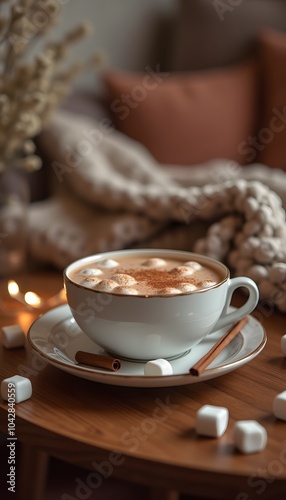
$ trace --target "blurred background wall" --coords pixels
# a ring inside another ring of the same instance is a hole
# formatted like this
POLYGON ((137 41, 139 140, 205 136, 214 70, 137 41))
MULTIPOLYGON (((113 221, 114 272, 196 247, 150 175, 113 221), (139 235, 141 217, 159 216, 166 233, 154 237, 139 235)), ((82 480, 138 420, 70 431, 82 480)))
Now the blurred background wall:
MULTIPOLYGON (((168 22, 177 7, 177 0, 52 0, 63 6, 59 24, 53 31, 53 39, 82 20, 87 20, 94 26, 94 35, 75 46, 71 55, 73 60, 90 55, 96 50, 102 51, 110 65, 129 70, 143 69, 146 64, 158 63, 162 58, 160 54, 155 54, 154 49, 157 37, 168 45, 168 22)), ((77 80, 76 87, 93 90, 100 84, 95 72, 90 71, 77 80)))

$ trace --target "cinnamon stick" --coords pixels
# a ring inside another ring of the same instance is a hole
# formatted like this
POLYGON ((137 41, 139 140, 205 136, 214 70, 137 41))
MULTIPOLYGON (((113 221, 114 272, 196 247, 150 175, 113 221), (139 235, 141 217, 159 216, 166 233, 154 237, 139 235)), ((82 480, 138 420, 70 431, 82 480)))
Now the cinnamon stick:
POLYGON ((197 363, 190 368, 189 372, 195 376, 199 376, 205 369, 218 355, 235 337, 241 330, 243 326, 247 323, 248 319, 247 317, 244 317, 226 332, 213 346, 197 363))
POLYGON ((77 351, 75 355, 75 359, 78 363, 93 366, 104 368, 112 371, 116 371, 120 369, 121 365, 121 361, 118 359, 103 355, 96 354, 83 351, 77 351))

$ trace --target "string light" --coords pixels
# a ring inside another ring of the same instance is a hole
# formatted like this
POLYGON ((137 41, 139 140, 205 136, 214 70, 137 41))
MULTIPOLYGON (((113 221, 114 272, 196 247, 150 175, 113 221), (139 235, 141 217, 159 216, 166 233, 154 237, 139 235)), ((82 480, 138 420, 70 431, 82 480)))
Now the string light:
POLYGON ((8 292, 11 297, 21 303, 27 308, 34 309, 40 309, 48 307, 54 307, 61 304, 65 303, 66 299, 65 290, 61 289, 57 294, 47 299, 44 299, 37 294, 36 292, 32 291, 27 291, 25 294, 20 291, 19 286, 17 282, 13 280, 8 280, 8 292))
POLYGON ((9 294, 13 297, 16 297, 19 293, 19 288, 18 284, 14 280, 10 280, 9 282, 8 280, 8 290, 9 294))
POLYGON ((34 292, 30 291, 29 291, 25 293, 24 298, 25 302, 29 305, 35 308, 41 308, 42 306, 42 301, 41 297, 34 292))
POLYGON ((20 302, 24 304, 26 304, 24 294, 20 292, 19 286, 18 286, 17 282, 13 280, 9 280, 8 283, 8 291, 11 297, 20 302))

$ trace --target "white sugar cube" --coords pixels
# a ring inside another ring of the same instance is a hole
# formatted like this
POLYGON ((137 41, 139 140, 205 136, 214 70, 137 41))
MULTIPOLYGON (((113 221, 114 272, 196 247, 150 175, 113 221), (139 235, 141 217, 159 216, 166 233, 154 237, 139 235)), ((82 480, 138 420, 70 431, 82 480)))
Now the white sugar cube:
POLYGON ((282 420, 286 420, 286 390, 277 395, 274 399, 273 404, 273 412, 276 418, 278 418, 282 420))
POLYGON ((234 425, 233 432, 234 442, 239 451, 245 454, 253 453, 258 452, 264 449, 266 445, 267 441, 267 433, 265 428, 255 420, 243 420, 237 421, 234 425))
POLYGON ((218 406, 210 405, 204 405, 197 411, 196 416, 196 432, 201 435, 212 437, 220 437, 226 430, 228 425, 229 417, 229 412, 227 408, 218 406))
POLYGON ((15 324, 16 325, 2 326, 1 340, 4 347, 8 349, 11 349, 24 346, 26 338, 24 333, 22 329, 19 325, 15 324))
POLYGON ((144 373, 147 377, 148 376, 173 375, 173 370, 172 366, 166 359, 160 358, 161 359, 151 360, 146 363, 144 367, 144 373))
POLYGON ((286 334, 282 336, 281 339, 281 348, 282 352, 286 357, 286 334))
POLYGON ((31 382, 28 378, 17 375, 4 379, 1 384, 1 395, 4 400, 10 402, 19 403, 26 400, 30 398, 32 394, 32 386, 31 382))

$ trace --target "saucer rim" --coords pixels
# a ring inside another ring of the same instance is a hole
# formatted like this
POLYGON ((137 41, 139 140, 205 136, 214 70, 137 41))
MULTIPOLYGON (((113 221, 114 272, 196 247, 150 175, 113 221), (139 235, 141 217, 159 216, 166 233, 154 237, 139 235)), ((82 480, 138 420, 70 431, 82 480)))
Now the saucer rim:
MULTIPOLYGON (((73 316, 67 303, 53 308, 40 315, 30 326, 27 333, 27 341, 30 348, 36 355, 43 359, 49 364, 75 376, 92 381, 112 385, 134 387, 164 387, 180 385, 186 385, 207 380, 221 376, 232 371, 254 359, 265 347, 267 340, 266 332, 262 324, 255 318, 251 315, 248 315, 249 319, 254 322, 253 327, 260 329, 260 341, 242 357, 232 360, 230 359, 237 357, 241 351, 246 347, 244 343, 237 353, 233 354, 228 360, 220 365, 208 368, 204 372, 198 376, 193 376, 186 372, 168 375, 149 376, 138 374, 123 374, 119 372, 108 372, 98 367, 78 366, 71 358, 70 363, 55 359, 45 353, 34 344, 32 337, 33 331, 37 326, 37 324, 43 322, 46 316, 57 312, 66 311, 65 315, 60 321, 67 319, 73 316)), ((239 334, 247 342, 248 339, 242 330, 239 334)), ((142 362, 129 361, 125 361, 126 363, 139 364, 142 366, 142 362)), ((236 309, 232 305, 230 309, 236 309)), ((99 348, 98 344, 94 343, 99 348)))

